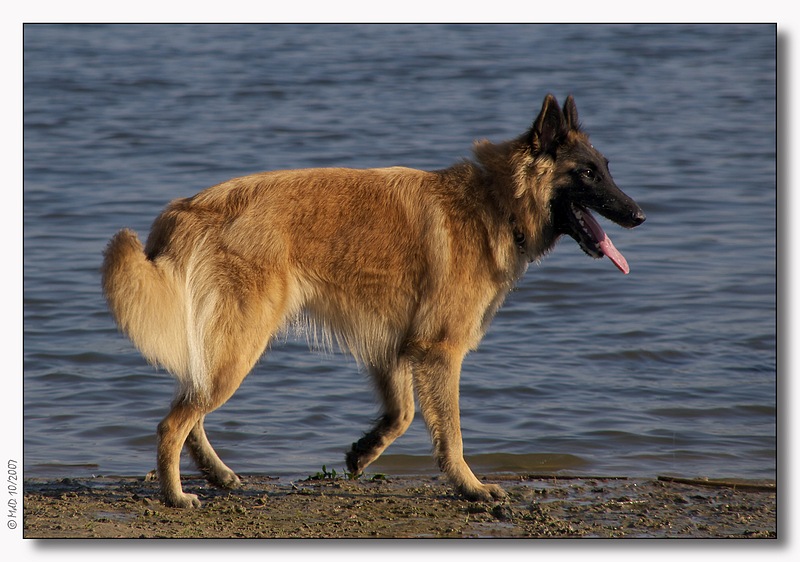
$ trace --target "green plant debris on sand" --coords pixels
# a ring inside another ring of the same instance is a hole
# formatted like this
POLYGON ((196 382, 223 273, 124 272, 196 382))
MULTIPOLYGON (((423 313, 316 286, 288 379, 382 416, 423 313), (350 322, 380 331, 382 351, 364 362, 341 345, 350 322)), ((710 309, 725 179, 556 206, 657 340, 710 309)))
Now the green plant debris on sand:
POLYGON ((385 474, 379 473, 367 477, 362 473, 357 475, 346 471, 339 473, 334 469, 328 471, 326 465, 323 465, 321 471, 307 477, 304 481, 309 482, 309 481, 332 480, 345 478, 351 480, 356 480, 363 479, 371 481, 377 481, 384 480, 387 478, 385 474))
POLYGON ((184 487, 204 500, 201 508, 184 510, 166 507, 158 500, 158 483, 134 477, 45 480, 25 480, 24 538, 88 537, 152 538, 161 537, 188 538, 339 538, 380 537, 388 538, 547 537, 710 537, 776 538, 776 490, 699 486, 686 483, 656 480, 507 475, 487 480, 501 483, 509 493, 508 500, 495 502, 468 502, 456 496, 445 482, 433 477, 365 477, 353 480, 324 466, 321 472, 305 480, 292 483, 257 475, 242 475, 243 487, 229 492, 213 488, 197 476, 184 478, 184 487))

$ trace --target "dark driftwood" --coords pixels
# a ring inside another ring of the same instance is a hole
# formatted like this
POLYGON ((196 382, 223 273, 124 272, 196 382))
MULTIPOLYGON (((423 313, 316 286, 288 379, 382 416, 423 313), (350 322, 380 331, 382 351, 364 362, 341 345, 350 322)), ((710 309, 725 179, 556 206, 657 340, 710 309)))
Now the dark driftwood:
POLYGON ((656 478, 660 481, 684 484, 698 486, 724 488, 732 488, 750 491, 766 491, 775 492, 777 488, 775 484, 764 484, 748 482, 744 482, 733 480, 714 480, 700 479, 684 478, 664 476, 659 476, 656 478))

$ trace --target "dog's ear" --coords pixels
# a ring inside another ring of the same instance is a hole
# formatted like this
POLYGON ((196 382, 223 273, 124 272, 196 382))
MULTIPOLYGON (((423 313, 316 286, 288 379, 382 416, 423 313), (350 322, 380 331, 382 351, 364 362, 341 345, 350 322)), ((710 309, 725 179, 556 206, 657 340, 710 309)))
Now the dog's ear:
POLYGON ((575 130, 575 131, 580 130, 580 126, 578 116, 576 105, 573 96, 569 95, 565 101, 563 111, 568 129, 575 130))
POLYGON ((558 145, 562 140, 568 129, 564 117, 556 99, 553 95, 549 94, 545 97, 540 113, 534 122, 530 134, 530 142, 534 154, 549 154, 554 157, 558 145))

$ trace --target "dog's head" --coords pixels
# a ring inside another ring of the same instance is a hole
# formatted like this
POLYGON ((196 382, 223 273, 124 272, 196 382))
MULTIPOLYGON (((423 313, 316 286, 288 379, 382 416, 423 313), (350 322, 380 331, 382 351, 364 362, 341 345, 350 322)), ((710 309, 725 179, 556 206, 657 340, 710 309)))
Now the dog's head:
POLYGON ((567 97, 562 111, 554 96, 548 95, 545 99, 541 110, 528 134, 528 142, 535 161, 547 164, 543 166, 551 175, 551 190, 549 200, 552 227, 557 235, 567 234, 576 240, 585 253, 594 258, 609 257, 622 272, 628 274, 629 270, 626 260, 613 244, 589 211, 595 211, 604 217, 626 228, 633 228, 644 222, 645 216, 641 208, 616 185, 609 171, 607 159, 591 145, 587 136, 580 128, 576 106, 572 96, 567 97))

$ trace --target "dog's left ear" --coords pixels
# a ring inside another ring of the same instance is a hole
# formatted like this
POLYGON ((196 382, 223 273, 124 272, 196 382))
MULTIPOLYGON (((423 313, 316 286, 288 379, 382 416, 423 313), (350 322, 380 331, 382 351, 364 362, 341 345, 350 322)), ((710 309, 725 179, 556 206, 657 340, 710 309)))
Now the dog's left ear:
POLYGON ((557 147, 563 139, 567 131, 565 119, 556 99, 553 95, 549 94, 545 98, 541 111, 534 123, 529 133, 529 141, 534 153, 555 155, 557 147))
POLYGON ((573 96, 569 95, 566 99, 564 104, 563 111, 567 127, 572 130, 579 130, 580 127, 576 105, 573 96))

